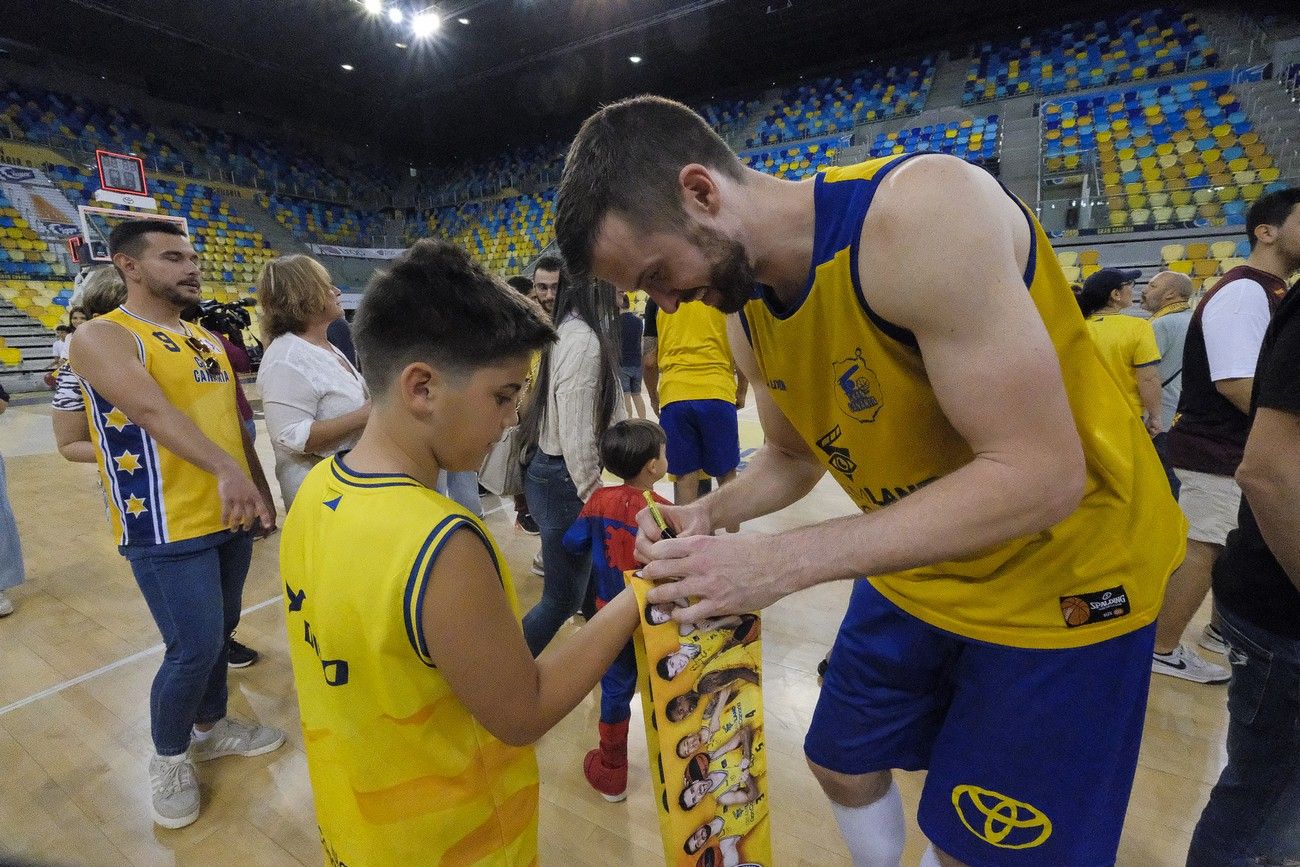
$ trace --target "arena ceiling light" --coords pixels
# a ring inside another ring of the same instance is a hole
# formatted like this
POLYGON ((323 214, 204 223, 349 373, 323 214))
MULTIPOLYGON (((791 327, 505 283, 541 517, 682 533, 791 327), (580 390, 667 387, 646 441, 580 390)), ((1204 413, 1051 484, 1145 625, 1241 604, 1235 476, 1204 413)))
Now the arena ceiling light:
POLYGON ((441 19, 436 12, 425 11, 417 14, 411 20, 412 31, 416 38, 424 38, 431 35, 441 27, 441 19))
POLYGON ((380 15, 383 11, 383 4, 382 0, 363 0, 363 7, 372 15, 380 15))
POLYGON ((394 24, 401 24, 404 18, 404 12, 396 6, 388 8, 387 15, 390 21, 394 24))
POLYGON ((461 17, 456 20, 462 25, 470 25, 470 19, 466 17, 461 17))
POLYGON ((349 71, 350 72, 354 70, 354 66, 351 64, 345 63, 341 64, 341 68, 345 71, 349 71))
POLYGON ((643 58, 638 55, 633 55, 628 57, 629 61, 634 64, 638 64, 642 62, 643 58))

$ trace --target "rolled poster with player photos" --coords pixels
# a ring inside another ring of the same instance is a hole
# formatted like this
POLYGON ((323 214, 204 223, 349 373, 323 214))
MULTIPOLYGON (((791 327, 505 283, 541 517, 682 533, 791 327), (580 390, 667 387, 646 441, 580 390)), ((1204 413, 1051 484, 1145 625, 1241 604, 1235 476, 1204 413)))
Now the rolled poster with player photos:
POLYGON ((648 605, 645 596, 654 584, 629 571, 624 577, 637 595, 643 622, 634 639, 653 782, 666 863, 670 867, 771 867, 771 851, 761 684, 761 621, 757 614, 732 615, 695 624, 679 624, 672 619, 672 609, 687 602, 648 605))

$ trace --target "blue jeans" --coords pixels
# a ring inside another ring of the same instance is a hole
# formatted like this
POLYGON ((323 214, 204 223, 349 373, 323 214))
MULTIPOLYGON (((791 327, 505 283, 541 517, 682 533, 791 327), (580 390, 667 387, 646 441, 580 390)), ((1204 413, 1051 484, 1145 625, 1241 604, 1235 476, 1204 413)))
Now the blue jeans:
POLYGON ((524 486, 530 512, 540 529, 544 576, 542 599, 523 617, 523 629, 527 643, 534 656, 540 654, 564 622, 580 610, 591 581, 591 550, 581 554, 570 553, 562 543, 563 536, 576 519, 583 505, 562 457, 549 455, 539 450, 525 469, 524 486))
POLYGON ((164 756, 178 755, 188 750, 192 725, 215 723, 227 714, 227 638, 239 623, 242 591, 251 560, 253 543, 251 534, 225 531, 193 539, 154 546, 123 546, 119 549, 128 561, 166 646, 163 662, 153 682, 150 696, 151 730, 156 752, 164 756))
POLYGON ((482 505, 478 487, 478 474, 474 471, 466 471, 452 472, 440 470, 436 487, 437 491, 448 497, 478 517, 483 517, 482 505))
POLYGON ((1228 761, 1195 828, 1186 864, 1190 867, 1225 867, 1293 863, 1300 860, 1300 643, 1259 628, 1220 605, 1221 630, 1228 645, 1233 674, 1228 691, 1229 726, 1227 736, 1228 761))
POLYGON ((3 457, 0 455, 0 592, 22 583, 24 579, 24 567, 20 540, 15 518, 8 498, 6 472, 3 457))

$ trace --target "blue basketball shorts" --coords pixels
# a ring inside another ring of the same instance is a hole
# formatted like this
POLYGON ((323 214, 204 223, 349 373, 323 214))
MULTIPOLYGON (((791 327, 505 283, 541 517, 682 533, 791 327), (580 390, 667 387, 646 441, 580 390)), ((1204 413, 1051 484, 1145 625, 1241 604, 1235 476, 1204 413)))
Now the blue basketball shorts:
POLYGON ((659 421, 667 436, 668 473, 680 477, 702 470, 711 477, 719 478, 738 468, 740 460, 737 411, 734 403, 717 399, 675 401, 660 408, 659 421))
POLYGON ((1049 867, 1100 867, 1114 864, 1137 763, 1149 683, 1155 624, 1082 648, 1038 650, 991 644, 940 630, 899 609, 866 580, 859 580, 835 643, 804 749, 811 762, 850 776, 889 769, 929 769, 918 812, 919 827, 938 848, 972 867, 1026 865, 1049 867))

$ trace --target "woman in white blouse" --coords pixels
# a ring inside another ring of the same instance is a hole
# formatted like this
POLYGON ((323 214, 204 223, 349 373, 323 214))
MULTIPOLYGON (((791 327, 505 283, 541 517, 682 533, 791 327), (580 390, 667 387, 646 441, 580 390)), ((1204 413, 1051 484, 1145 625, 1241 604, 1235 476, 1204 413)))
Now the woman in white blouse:
POLYGON ((343 316, 339 292, 322 264, 307 255, 287 255, 266 262, 258 281, 258 294, 264 338, 268 344, 256 379, 262 395, 265 417, 275 456, 275 469, 286 511, 310 468, 324 458, 353 447, 365 425, 370 409, 369 395, 359 371, 326 339, 328 325, 343 316))

